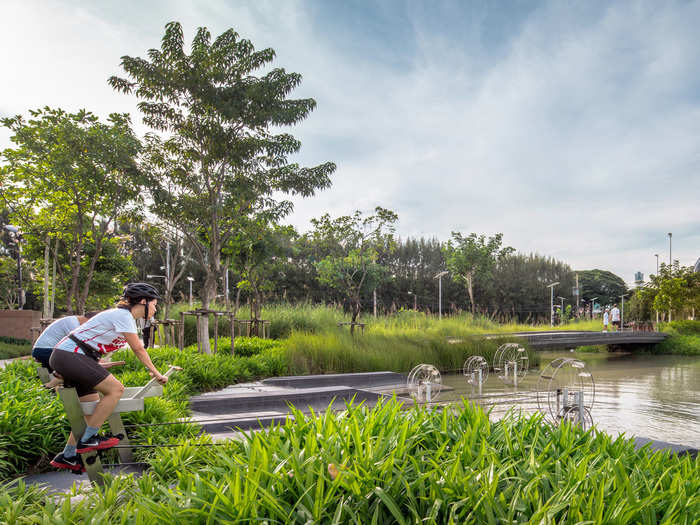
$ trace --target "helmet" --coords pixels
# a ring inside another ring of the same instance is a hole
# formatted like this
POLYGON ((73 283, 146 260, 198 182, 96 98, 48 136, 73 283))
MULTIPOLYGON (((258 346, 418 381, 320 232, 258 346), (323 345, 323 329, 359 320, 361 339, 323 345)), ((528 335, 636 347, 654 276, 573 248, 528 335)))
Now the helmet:
POLYGON ((155 287, 146 283, 129 283, 124 287, 123 296, 127 298, 131 298, 139 300, 143 298, 149 300, 161 298, 159 293, 155 287))

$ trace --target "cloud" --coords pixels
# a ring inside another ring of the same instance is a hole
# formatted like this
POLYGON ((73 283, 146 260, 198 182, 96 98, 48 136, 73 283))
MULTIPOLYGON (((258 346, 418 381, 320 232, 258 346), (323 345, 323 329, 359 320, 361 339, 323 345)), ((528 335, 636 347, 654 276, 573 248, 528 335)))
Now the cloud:
POLYGON ((338 164, 333 187, 310 199, 296 200, 296 211, 288 220, 304 231, 310 218, 329 211, 336 215, 381 205, 395 210, 400 216, 399 234, 448 237, 451 231, 504 233, 504 241, 522 251, 552 255, 578 268, 599 267, 612 270, 630 282, 634 271, 655 272, 654 253, 667 254, 667 231, 674 231, 674 258, 691 265, 700 252, 699 176, 700 76, 695 24, 700 16, 700 3, 539 3, 518 9, 458 2, 436 2, 429 7, 419 2, 344 3, 338 2, 174 2, 81 4, 77 2, 8 3, 0 27, 0 44, 15 51, 2 59, 3 71, 11 71, 13 80, 0 86, 0 114, 10 114, 46 104, 72 109, 86 107, 104 115, 111 111, 135 111, 135 99, 114 93, 105 80, 118 72, 121 54, 142 56, 149 47, 157 47, 167 20, 181 20, 190 41, 196 27, 205 24, 215 36, 231 26, 259 48, 270 46, 278 52, 275 64, 303 74, 305 80, 293 96, 316 98, 319 107, 294 131, 304 145, 296 160, 309 165, 331 160, 338 164))

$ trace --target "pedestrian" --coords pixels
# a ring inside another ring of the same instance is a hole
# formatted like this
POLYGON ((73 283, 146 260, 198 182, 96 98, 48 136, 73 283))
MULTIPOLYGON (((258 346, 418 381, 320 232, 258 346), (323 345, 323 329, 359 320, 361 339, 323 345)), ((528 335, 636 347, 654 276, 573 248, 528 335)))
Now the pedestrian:
POLYGON ((116 307, 99 313, 58 342, 50 356, 49 365, 63 377, 66 384, 75 387, 81 401, 98 401, 92 414, 85 417, 87 425, 84 433, 77 442, 72 432, 64 449, 50 462, 53 467, 80 472, 85 470, 79 454, 110 448, 118 444, 119 438, 102 436, 98 433, 101 426, 114 410, 124 391, 124 387, 117 379, 98 363, 100 357, 128 345, 137 357, 162 385, 169 380, 155 368, 137 333, 136 320, 143 318, 150 319, 155 313, 157 302, 160 296, 155 287, 145 283, 130 283, 125 286, 123 295, 116 307))
POLYGON ((32 357, 49 371, 50 381, 43 385, 50 390, 61 383, 61 379, 55 376, 49 362, 50 357, 54 347, 58 342, 79 326, 95 315, 98 312, 89 312, 82 316, 75 315, 63 317, 52 322, 46 328, 38 337, 33 346, 32 357))
POLYGON ((614 304, 612 309, 611 312, 611 318, 613 329, 613 331, 619 330, 621 327, 621 320, 620 311, 617 306, 617 304, 614 304))
POLYGON ((607 307, 606 307, 603 314, 603 332, 608 332, 609 318, 609 311, 607 307))

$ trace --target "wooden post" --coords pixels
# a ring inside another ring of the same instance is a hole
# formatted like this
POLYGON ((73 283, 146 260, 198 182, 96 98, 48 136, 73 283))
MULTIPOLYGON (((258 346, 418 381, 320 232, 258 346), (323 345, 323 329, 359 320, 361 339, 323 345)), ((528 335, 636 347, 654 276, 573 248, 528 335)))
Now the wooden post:
MULTIPOLYGON (((112 435, 122 434, 124 436, 120 441, 119 445, 128 447, 130 443, 128 436, 119 413, 114 413, 109 416, 108 421, 112 435)), ((133 452, 131 448, 117 448, 121 463, 129 463, 134 461, 133 452)))
MULTIPOLYGON (((74 436, 78 441, 85 432, 86 424, 81 404, 77 395, 75 388, 59 388, 58 393, 63 405, 74 436)), ((89 478, 92 483, 104 486, 103 471, 99 456, 95 450, 81 455, 89 478)))
POLYGON ((235 319, 233 314, 229 313, 229 318, 231 333, 231 355, 233 356, 235 352, 234 353, 235 343, 235 319))
POLYGON ((180 330, 179 345, 179 349, 181 352, 184 348, 184 336, 185 324, 184 317, 185 319, 185 314, 184 312, 180 312, 180 323, 181 321, 180 330))
POLYGON ((215 323, 214 332, 214 354, 217 354, 218 350, 218 321, 219 317, 218 313, 214 313, 214 325, 215 323))

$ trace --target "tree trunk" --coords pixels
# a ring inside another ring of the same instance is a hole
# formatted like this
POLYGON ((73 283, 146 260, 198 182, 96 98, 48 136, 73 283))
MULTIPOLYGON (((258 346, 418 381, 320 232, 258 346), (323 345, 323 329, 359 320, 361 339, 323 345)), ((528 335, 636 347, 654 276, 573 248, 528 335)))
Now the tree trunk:
POLYGON ((468 288, 468 292, 470 300, 471 309, 472 317, 474 317, 475 313, 475 307, 473 293, 473 285, 472 274, 470 273, 466 275, 467 284, 468 288))

